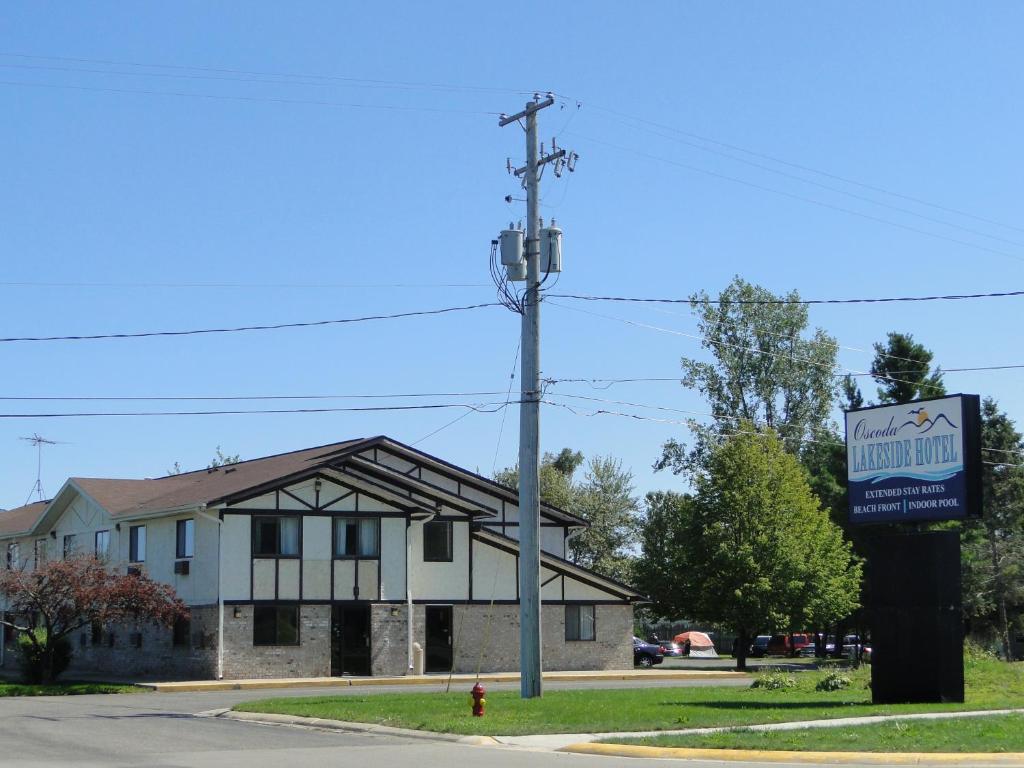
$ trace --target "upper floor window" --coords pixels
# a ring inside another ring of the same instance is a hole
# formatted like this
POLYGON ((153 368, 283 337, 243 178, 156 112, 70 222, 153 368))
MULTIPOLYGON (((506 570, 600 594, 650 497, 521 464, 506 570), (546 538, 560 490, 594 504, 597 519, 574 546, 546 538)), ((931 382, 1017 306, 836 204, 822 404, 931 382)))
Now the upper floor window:
POLYGON ((96 557, 103 558, 108 555, 110 542, 110 534, 109 530, 96 531, 94 540, 96 557))
POLYGON ((18 568, 20 557, 18 543, 9 543, 7 547, 6 560, 6 566, 8 570, 12 570, 18 568))
POLYGON ((65 559, 77 553, 77 536, 74 534, 68 534, 63 537, 63 556, 65 559))
POLYGON ((141 563, 146 561, 146 525, 139 525, 137 526, 131 526, 129 530, 129 561, 132 563, 141 563))
POLYGON ((195 540, 194 526, 195 522, 193 518, 192 519, 178 520, 176 524, 176 558, 189 558, 194 556, 195 540))
POLYGON ((34 557, 35 567, 38 568, 46 562, 47 558, 47 540, 43 538, 34 540, 34 557))
POLYGON ((281 517, 253 517, 253 524, 252 538, 253 546, 253 555, 260 556, 299 556, 300 552, 299 518, 295 517, 279 516, 281 517))
POLYGON ((453 558, 453 526, 450 520, 426 522, 423 526, 423 558, 425 562, 451 562, 453 558))
POLYGON ((371 558, 379 556, 379 518, 357 518, 339 517, 334 519, 334 556, 339 558, 350 557, 367 557, 371 558))

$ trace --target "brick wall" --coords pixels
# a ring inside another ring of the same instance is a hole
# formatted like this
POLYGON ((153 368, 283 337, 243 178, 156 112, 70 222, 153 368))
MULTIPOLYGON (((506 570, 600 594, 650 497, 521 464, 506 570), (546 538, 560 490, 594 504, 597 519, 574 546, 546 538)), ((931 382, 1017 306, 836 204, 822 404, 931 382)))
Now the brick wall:
POLYGON ((296 646, 254 646, 253 641, 253 605, 239 605, 225 607, 224 634, 224 678, 231 679, 289 677, 321 677, 330 675, 330 651, 331 607, 327 605, 304 605, 299 607, 299 632, 300 644, 296 646))
MULTIPOLYGON (((542 610, 542 653, 544 670, 564 670, 627 669, 632 667, 632 639, 633 616, 632 605, 596 605, 596 641, 565 641, 564 605, 543 605, 542 610)), ((454 667, 456 672, 475 673, 478 667, 482 672, 519 671, 519 609, 517 605, 497 605, 493 606, 469 605, 454 607, 455 641, 454 667)))
POLYGON ((108 675, 112 678, 191 679, 215 678, 217 657, 217 606, 193 606, 191 610, 188 645, 174 646, 172 629, 150 623, 139 625, 125 624, 99 628, 98 634, 94 634, 92 627, 86 626, 69 636, 73 651, 72 662, 64 676, 69 679, 76 674, 108 675))

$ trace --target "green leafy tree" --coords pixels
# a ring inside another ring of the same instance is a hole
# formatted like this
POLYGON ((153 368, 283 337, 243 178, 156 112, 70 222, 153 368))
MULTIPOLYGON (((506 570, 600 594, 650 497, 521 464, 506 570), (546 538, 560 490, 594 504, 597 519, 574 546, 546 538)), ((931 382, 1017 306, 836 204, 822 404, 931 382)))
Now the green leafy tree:
MULTIPOLYGON (((574 481, 575 474, 584 461, 583 453, 565 447, 558 453, 544 453, 540 469, 540 494, 543 502, 577 515, 590 523, 590 527, 570 540, 567 554, 572 561, 616 580, 630 581, 633 557, 629 548, 635 537, 637 502, 633 495, 632 476, 614 457, 596 457, 589 462, 585 476, 580 483, 574 481)), ((518 488, 518 467, 510 467, 496 473, 495 480, 511 488, 518 488)))
POLYGON ((739 419, 779 431, 789 452, 796 454, 803 439, 823 429, 828 421, 835 391, 836 341, 818 328, 808 338, 808 310, 795 291, 781 296, 737 277, 713 300, 705 291, 691 296, 691 306, 697 316, 703 347, 711 352, 711 362, 685 357, 681 359, 684 386, 696 389, 705 397, 716 420, 709 428, 694 422, 689 426, 697 438, 692 451, 674 439, 667 442, 655 469, 670 468, 677 473, 689 470, 701 462, 714 435, 734 433, 739 419))
POLYGON ((861 570, 859 562, 808 486, 805 472, 773 430, 757 430, 751 422, 742 422, 740 432, 710 447, 702 470, 694 476, 696 493, 693 499, 667 494, 648 496, 648 512, 641 538, 643 552, 637 568, 642 587, 653 597, 658 613, 678 615, 680 611, 699 620, 730 626, 738 635, 737 667, 745 670, 748 642, 760 630, 796 629, 828 625, 853 611, 858 605, 861 570))
POLYGON ((911 334, 890 332, 884 345, 880 343, 874 343, 875 356, 871 368, 871 374, 878 384, 879 401, 883 404, 899 404, 922 398, 942 397, 946 394, 941 369, 931 369, 933 353, 922 345, 914 340, 911 334))
POLYGON ((972 621, 972 629, 982 634, 994 634, 1006 660, 1012 660, 1012 636, 1020 625, 1024 602, 1024 469, 1018 466, 1024 446, 1024 440, 1012 421, 992 398, 985 398, 982 407, 982 442, 987 462, 982 469, 983 495, 982 519, 966 522, 963 531, 963 598, 965 615, 972 621))
POLYGON ((610 456, 593 458, 589 463, 584 479, 575 489, 571 511, 589 522, 590 527, 569 541, 569 553, 571 561, 623 582, 631 582, 634 557, 629 550, 635 540, 638 506, 632 484, 632 474, 622 468, 621 462, 610 456))

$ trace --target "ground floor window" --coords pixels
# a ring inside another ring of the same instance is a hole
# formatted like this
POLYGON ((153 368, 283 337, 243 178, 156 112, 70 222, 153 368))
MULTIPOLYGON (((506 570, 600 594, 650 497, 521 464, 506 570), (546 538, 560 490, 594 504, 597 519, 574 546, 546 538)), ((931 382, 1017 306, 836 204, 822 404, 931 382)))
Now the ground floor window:
POLYGON ((190 619, 180 617, 175 620, 172 630, 172 643, 173 647, 188 647, 190 643, 191 623, 190 619))
POLYGON ((566 641, 591 640, 596 640, 595 613, 595 605, 566 605, 565 610, 565 637, 566 641))
POLYGON ((254 608, 253 633, 253 644, 257 646, 270 646, 299 645, 299 608, 296 604, 291 606, 262 606, 254 608))

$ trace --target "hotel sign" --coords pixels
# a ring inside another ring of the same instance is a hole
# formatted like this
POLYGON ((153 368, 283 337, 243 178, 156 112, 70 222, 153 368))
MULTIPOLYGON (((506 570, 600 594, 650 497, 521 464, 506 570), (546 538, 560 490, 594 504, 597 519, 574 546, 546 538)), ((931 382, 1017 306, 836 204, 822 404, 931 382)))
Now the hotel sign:
POLYGON ((849 514, 851 523, 878 523, 957 519, 980 516, 981 483, 980 428, 980 400, 978 395, 955 395, 947 397, 916 401, 901 405, 880 406, 846 412, 846 442, 848 469, 849 514))

